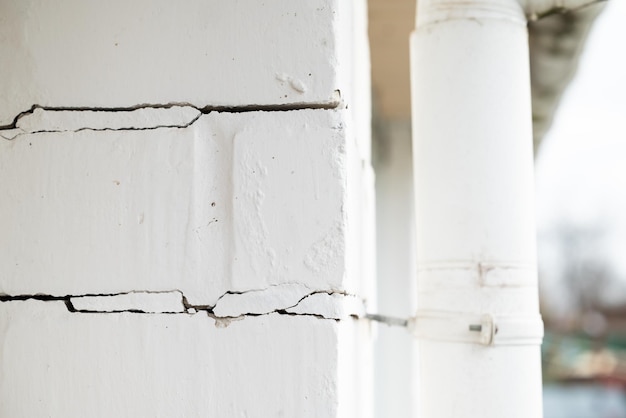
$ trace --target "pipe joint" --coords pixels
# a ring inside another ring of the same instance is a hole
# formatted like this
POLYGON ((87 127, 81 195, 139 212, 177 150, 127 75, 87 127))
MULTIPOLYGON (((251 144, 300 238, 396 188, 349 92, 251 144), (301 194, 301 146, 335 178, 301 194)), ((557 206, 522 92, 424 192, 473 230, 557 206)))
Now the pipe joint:
POLYGON ((523 10, 518 0, 419 0, 417 8, 416 28, 429 24, 443 22, 453 20, 472 20, 479 21, 483 19, 500 19, 511 20, 522 24, 526 24, 526 19, 523 10))

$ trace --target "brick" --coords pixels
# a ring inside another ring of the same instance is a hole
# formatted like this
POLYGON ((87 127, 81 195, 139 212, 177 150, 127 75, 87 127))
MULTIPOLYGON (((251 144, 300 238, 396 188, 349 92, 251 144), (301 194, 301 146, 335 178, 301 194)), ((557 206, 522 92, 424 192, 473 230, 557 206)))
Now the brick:
POLYGON ((85 4, 82 0, 63 0, 52 3, 44 0, 25 0, 0 4, 0 56, 4 57, 0 80, 0 126, 11 124, 15 116, 35 105, 51 107, 107 108, 132 107, 143 104, 189 103, 196 106, 252 106, 297 105, 336 106, 340 101, 339 91, 348 88, 349 80, 341 81, 339 75, 350 56, 339 54, 339 37, 352 35, 343 27, 350 24, 351 16, 343 16, 339 0, 321 0, 298 2, 283 0, 264 2, 245 0, 189 0, 182 4, 165 0, 115 0, 85 4))
POLYGON ((0 416, 72 418, 93 417, 236 417, 336 417, 339 400, 337 385, 339 325, 336 321, 307 317, 272 314, 218 325, 204 313, 164 315, 127 313, 117 314, 84 314, 68 312, 61 302, 24 301, 0 303, 0 344, 3 348, 0 365, 3 383, 0 387, 0 416))
POLYGON ((106 294, 133 291, 182 291, 192 304, 213 304, 224 292, 260 289, 279 284, 300 283, 314 290, 342 289, 345 275, 346 180, 344 112, 328 110, 307 110, 284 112, 209 113, 188 127, 139 130, 89 130, 24 134, 11 141, 0 140, 0 212, 0 291, 11 295, 40 293, 56 295, 106 294))

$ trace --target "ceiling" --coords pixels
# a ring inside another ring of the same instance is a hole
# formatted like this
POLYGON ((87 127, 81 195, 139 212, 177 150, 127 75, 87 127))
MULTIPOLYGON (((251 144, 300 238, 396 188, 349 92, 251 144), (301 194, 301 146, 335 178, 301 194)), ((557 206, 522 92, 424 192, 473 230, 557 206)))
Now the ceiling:
MULTIPOLYGON (((560 10, 538 21, 529 23, 529 36, 533 105, 533 115, 535 142, 537 146, 551 124, 556 107, 565 88, 575 73, 579 56, 590 28, 597 15, 603 8, 605 4, 596 4, 574 11, 564 12, 560 10)), ((388 120, 407 121, 410 117, 409 36, 415 25, 415 0, 369 0, 369 30, 371 54, 373 99, 376 116, 388 120)))

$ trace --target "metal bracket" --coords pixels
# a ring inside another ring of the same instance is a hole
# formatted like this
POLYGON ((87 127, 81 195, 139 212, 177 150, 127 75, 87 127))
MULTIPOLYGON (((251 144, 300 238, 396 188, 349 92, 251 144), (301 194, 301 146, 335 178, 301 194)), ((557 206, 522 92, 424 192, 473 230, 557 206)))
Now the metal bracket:
POLYGON ((540 345, 543 339, 544 329, 540 315, 505 315, 495 316, 489 313, 483 314, 440 312, 420 312, 409 320, 408 327, 417 338, 429 340, 464 343, 473 343, 487 346, 498 345, 540 345))
POLYGON ((481 324, 469 324, 468 330, 474 332, 480 332, 480 343, 484 345, 492 345, 494 341, 495 335, 497 331, 497 327, 494 319, 491 314, 483 314, 481 320, 481 324))

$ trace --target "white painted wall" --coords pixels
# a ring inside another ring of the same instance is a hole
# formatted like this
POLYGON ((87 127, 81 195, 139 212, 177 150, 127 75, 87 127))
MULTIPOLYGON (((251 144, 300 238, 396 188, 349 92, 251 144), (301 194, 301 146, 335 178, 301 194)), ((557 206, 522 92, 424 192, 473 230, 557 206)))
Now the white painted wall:
MULTIPOLYGON (((26 134, 0 142, 0 178, 20 180, 0 182, 0 194, 11 197, 0 204, 8 221, 3 230, 10 239, 1 241, 0 261, 6 274, 0 287, 7 294, 55 294, 116 293, 141 289, 158 291, 180 289, 192 304, 213 305, 226 291, 246 291, 296 281, 314 290, 342 289, 346 268, 345 252, 346 227, 341 207, 347 202, 346 156, 345 111, 308 109, 299 111, 192 114, 194 121, 189 127, 148 129, 111 129, 96 131, 86 124, 76 127, 61 126, 54 132, 26 134)), ((108 118, 128 118, 131 127, 133 112, 101 112, 108 118)), ((49 112, 65 114, 80 121, 83 112, 49 112)), ((34 126, 31 130, 51 130, 44 126, 34 126)))
POLYGON ((342 68, 352 57, 339 55, 338 45, 349 32, 343 27, 351 26, 350 17, 339 14, 341 1, 333 0, 318 0, 310 2, 236 0, 227 2, 188 0, 184 4, 162 0, 91 2, 67 0, 52 3, 44 0, 2 0, 0 55, 12 58, 3 67, 0 126, 9 123, 15 115, 33 105, 75 107, 133 107, 143 103, 188 103, 198 106, 232 106, 305 104, 330 107, 342 100, 337 91, 344 87, 339 84, 342 68))
POLYGON ((375 306, 373 284, 373 178, 369 157, 369 77, 364 2, 321 1, 240 1, 138 2, 19 1, 1 0, 0 5, 0 54, 6 57, 0 69, 0 266, 0 417, 197 416, 242 417, 366 417, 372 415, 370 324, 352 317, 363 316, 365 305, 375 306))
POLYGON ((332 320, 274 314, 235 321, 226 327, 216 327, 214 320, 203 314, 190 315, 106 314, 70 314, 61 303, 27 301, 0 304, 0 327, 3 339, 2 362, 2 401, 0 408, 3 417, 199 417, 204 416, 237 417, 241 416, 302 417, 337 416, 338 400, 336 393, 338 360, 336 348, 340 329, 332 320))

